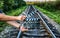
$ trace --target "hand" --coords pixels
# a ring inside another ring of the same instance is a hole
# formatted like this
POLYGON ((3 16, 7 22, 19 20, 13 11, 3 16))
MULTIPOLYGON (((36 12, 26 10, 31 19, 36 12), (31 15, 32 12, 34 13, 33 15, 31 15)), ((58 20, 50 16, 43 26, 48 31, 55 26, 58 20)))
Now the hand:
POLYGON ((26 17, 27 16, 22 16, 24 15, 20 16, 16 19, 23 21, 26 17))
POLYGON ((28 31, 28 29, 26 29, 22 26, 21 25, 20 30, 23 32, 28 31))

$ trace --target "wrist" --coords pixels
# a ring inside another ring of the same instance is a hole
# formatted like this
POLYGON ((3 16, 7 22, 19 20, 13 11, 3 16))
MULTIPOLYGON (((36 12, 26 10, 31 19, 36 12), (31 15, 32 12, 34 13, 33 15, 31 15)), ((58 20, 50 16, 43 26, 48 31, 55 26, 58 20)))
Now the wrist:
POLYGON ((20 17, 16 17, 17 20, 21 20, 21 18, 20 17))
POLYGON ((19 20, 19 18, 17 17, 14 19, 19 20))

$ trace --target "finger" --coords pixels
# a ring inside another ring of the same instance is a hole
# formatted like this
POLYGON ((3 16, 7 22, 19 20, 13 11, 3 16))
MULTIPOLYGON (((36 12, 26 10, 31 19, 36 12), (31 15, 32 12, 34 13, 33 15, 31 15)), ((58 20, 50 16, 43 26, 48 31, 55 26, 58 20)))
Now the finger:
POLYGON ((23 16, 23 18, 26 18, 26 16, 23 16))
POLYGON ((21 26, 21 29, 25 29, 25 27, 21 26))
POLYGON ((25 15, 24 17, 26 17, 25 15))
POLYGON ((21 18, 23 21, 26 17, 27 16, 22 16, 21 18))
POLYGON ((28 31, 28 29, 24 29, 24 31, 28 31))
POLYGON ((25 18, 22 19, 25 20, 25 18))

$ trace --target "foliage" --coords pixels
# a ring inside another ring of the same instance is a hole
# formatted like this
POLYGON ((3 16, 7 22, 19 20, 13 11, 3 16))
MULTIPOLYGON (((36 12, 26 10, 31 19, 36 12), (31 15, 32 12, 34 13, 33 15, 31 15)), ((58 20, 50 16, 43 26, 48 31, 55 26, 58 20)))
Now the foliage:
POLYGON ((55 1, 57 2, 49 2, 41 3, 37 5, 39 10, 40 10, 49 17, 51 18, 59 24, 60 24, 60 1, 58 0, 55 1), (39 9, 39 7, 40 7, 40 8, 39 9))
POLYGON ((14 9, 18 8, 24 5, 26 5, 24 1, 22 0, 4 0, 3 4, 4 2, 3 10, 4 8, 4 12, 14 9))
POLYGON ((49 11, 52 11, 53 12, 57 10, 60 10, 60 1, 55 1, 57 2, 46 2, 38 4, 36 5, 38 6, 49 11))
POLYGON ((2 9, 3 3, 3 1, 0 1, 0 9, 2 9))
POLYGON ((50 12, 47 10, 37 6, 34 7, 38 8, 38 10, 42 11, 42 12, 55 21, 59 24, 60 24, 60 10, 54 12, 50 12))

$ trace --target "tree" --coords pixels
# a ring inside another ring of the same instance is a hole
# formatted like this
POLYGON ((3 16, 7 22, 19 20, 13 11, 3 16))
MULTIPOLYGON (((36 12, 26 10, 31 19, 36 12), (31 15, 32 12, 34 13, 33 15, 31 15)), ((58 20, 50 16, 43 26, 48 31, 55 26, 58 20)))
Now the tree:
POLYGON ((10 8, 11 4, 10 5, 9 0, 4 0, 4 4, 3 8, 4 12, 7 11, 8 11, 12 8, 10 8))
POLYGON ((4 0, 4 7, 3 5, 4 12, 14 9, 18 8, 24 5, 26 5, 26 3, 22 0, 4 0))

